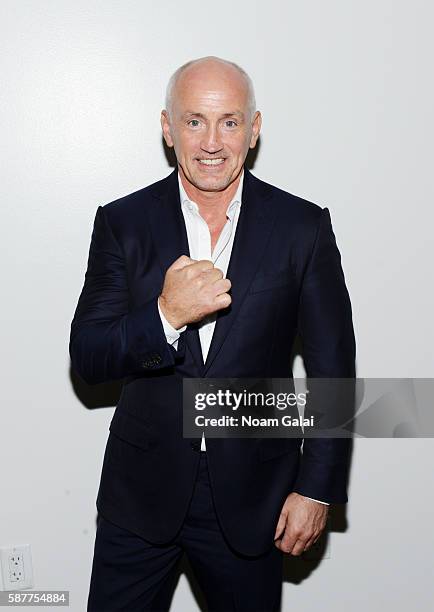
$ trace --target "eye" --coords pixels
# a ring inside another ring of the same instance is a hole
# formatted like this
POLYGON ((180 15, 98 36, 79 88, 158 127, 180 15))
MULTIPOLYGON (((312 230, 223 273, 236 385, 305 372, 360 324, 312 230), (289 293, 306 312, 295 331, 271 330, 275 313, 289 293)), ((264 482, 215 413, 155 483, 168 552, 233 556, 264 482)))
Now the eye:
POLYGON ((191 127, 198 127, 200 123, 199 120, 195 119, 193 119, 187 122, 188 125, 191 125, 191 127))
POLYGON ((237 126, 237 123, 233 120, 227 120, 225 123, 226 126, 232 128, 237 126))

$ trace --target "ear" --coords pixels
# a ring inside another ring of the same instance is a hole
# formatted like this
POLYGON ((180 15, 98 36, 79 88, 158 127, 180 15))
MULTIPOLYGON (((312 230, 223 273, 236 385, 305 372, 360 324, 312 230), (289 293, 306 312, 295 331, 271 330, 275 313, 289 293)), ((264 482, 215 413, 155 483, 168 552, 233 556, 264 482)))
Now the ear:
POLYGON ((160 122, 162 128, 163 136, 168 147, 173 147, 173 142, 171 134, 170 120, 168 112, 165 108, 161 112, 160 122))
POLYGON ((258 139, 262 123, 262 117, 260 111, 256 111, 253 118, 252 123, 252 134, 249 147, 253 149, 256 145, 257 139, 258 139))

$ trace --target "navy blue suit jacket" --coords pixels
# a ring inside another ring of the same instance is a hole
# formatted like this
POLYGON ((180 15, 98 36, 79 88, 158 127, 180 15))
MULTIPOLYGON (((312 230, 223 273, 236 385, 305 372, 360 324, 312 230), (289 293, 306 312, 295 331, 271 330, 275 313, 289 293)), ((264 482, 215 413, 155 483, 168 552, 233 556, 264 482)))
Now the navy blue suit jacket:
MULTIPOLYGON (((97 209, 84 282, 71 326, 69 349, 73 368, 89 385, 123 378, 122 393, 110 424, 96 506, 104 517, 154 543, 166 543, 174 537, 183 522, 192 493, 199 456, 191 447, 200 442, 182 437, 182 377, 292 378, 291 354, 296 333, 301 339, 304 364, 308 377, 355 377, 355 344, 350 301, 328 209, 302 199, 258 179, 245 167, 241 209, 227 276, 232 282, 230 307, 219 312, 208 356, 203 362, 197 325, 191 324, 180 337, 177 351, 167 343, 157 307, 166 269, 182 254, 190 255, 180 203, 176 169, 164 179, 97 209)), ((284 500, 291 491, 329 502, 345 503, 350 440, 306 438, 301 452, 301 439, 206 439, 211 483, 218 517, 228 540, 237 551, 249 555, 260 554, 272 546, 275 528, 284 500)))

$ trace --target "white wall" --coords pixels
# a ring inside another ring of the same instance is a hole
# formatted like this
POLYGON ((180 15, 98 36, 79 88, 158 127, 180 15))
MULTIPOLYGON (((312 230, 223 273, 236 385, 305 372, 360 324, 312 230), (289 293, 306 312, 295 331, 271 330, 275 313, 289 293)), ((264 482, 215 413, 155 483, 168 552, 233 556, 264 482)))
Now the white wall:
MULTIPOLYGON (((213 54, 239 62, 252 76, 264 121, 260 149, 253 172, 262 179, 330 208, 353 306, 358 348, 358 377, 433 377, 432 204, 433 89, 432 84, 432 4, 421 0, 309 1, 227 2, 218 3, 72 0, 44 1, 2 0, 0 20, 2 95, 1 103, 2 165, 2 370, 4 377, 0 429, 2 488, 0 507, 0 546, 31 543, 36 589, 70 589, 73 612, 85 610, 95 528, 95 501, 103 453, 113 408, 89 411, 78 399, 69 379, 68 330, 83 281, 94 215, 98 206, 146 185, 170 173, 161 144, 159 117, 166 81, 173 70, 188 59, 213 54)), ((357 440, 354 456, 347 532, 331 534, 331 558, 323 560, 304 581, 285 583, 283 610, 333 610, 428 609, 432 596, 428 567, 432 569, 433 531, 430 523, 434 501, 431 440, 357 440)), ((181 576, 171 609, 190 612, 197 609, 185 577, 181 576)))

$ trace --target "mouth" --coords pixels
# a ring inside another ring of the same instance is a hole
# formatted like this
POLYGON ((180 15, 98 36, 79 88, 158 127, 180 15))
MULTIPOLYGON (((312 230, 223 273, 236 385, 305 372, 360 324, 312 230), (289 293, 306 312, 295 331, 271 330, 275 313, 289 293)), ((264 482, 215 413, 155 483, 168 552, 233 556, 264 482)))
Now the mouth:
POLYGON ((205 169, 211 169, 218 168, 223 166, 225 162, 225 158, 204 158, 200 159, 196 159, 196 160, 201 167, 205 169))

